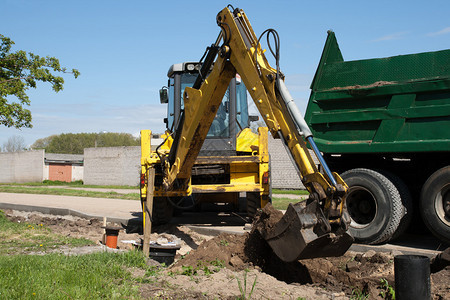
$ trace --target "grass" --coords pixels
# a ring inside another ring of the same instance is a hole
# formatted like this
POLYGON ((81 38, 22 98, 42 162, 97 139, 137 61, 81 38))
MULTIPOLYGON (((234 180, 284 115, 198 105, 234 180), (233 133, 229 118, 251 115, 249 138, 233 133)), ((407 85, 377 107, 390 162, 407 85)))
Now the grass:
POLYGON ((70 189, 43 187, 36 186, 28 187, 24 185, 18 186, 0 185, 0 192, 11 193, 41 194, 52 195, 57 195, 76 196, 85 197, 108 198, 117 199, 136 200, 140 200, 140 193, 133 193, 123 194, 112 191, 108 192, 90 191, 78 189, 70 189))
POLYGON ((299 195, 309 195, 309 192, 306 190, 292 190, 276 189, 272 189, 272 194, 282 194, 299 195))
POLYGON ((384 299, 396 300, 395 299, 395 288, 389 284, 388 280, 384 278, 383 277, 380 281, 380 285, 381 291, 379 295, 380 296, 384 299))
POLYGON ((353 290, 352 288, 352 296, 349 298, 352 300, 364 300, 369 298, 369 296, 368 292, 364 289, 362 290, 358 288, 354 288, 353 290))
POLYGON ((111 185, 86 185, 80 180, 72 182, 55 181, 45 180, 43 182, 39 182, 17 183, 0 183, 0 186, 63 186, 74 187, 95 188, 99 188, 120 189, 138 189, 138 186, 133 186, 111 185))
POLYGON ((240 293, 240 297, 237 298, 240 300, 247 300, 251 299, 251 297, 254 291, 254 289, 256 285, 257 280, 257 276, 255 276, 253 283, 249 292, 247 292, 247 278, 248 270, 245 270, 244 274, 243 283, 236 277, 240 293))
POLYGON ((6 299, 139 299, 139 286, 135 283, 145 282, 147 277, 155 274, 155 270, 145 265, 145 259, 142 252, 134 251, 124 253, 111 253, 103 252, 86 255, 68 256, 57 254, 50 254, 41 256, 35 255, 24 255, 0 256, 0 299, 6 299), (135 278, 128 268, 139 268, 147 271, 143 277, 135 278))
POLYGON ((302 201, 304 201, 304 199, 283 197, 283 195, 287 195, 306 196, 310 193, 306 190, 291 190, 273 189, 272 192, 272 203, 273 207, 279 210, 286 210, 290 202, 291 203, 296 203, 302 201))
POLYGON ((80 238, 74 238, 53 234, 50 230, 41 224, 16 223, 9 221, 0 209, 0 255, 7 255, 20 253, 41 252, 62 246, 68 246, 75 247, 95 244, 92 241, 80 238))
POLYGON ((217 260, 209 261, 198 261, 196 267, 190 266, 191 265, 186 266, 182 266, 182 270, 180 274, 183 275, 191 277, 198 275, 198 271, 203 271, 203 275, 209 276, 210 275, 214 273, 218 272, 225 267, 224 261, 216 259, 217 260))
POLYGON ((24 223, 15 223, 8 220, 0 210, 0 299, 140 299, 138 283, 145 283, 152 282, 159 273, 160 269, 147 266, 145 256, 139 251, 131 251, 124 253, 115 253, 105 252, 83 255, 65 256, 61 254, 29 255, 25 253, 58 247, 62 245, 77 246, 92 244, 91 241, 66 237, 54 234, 44 226, 24 223), (144 271, 141 276, 133 276, 132 271, 134 267, 144 271))
POLYGON ((288 198, 273 198, 272 201, 272 206, 277 209, 280 210, 286 210, 290 202, 291 203, 296 203, 304 200, 299 200, 288 198))

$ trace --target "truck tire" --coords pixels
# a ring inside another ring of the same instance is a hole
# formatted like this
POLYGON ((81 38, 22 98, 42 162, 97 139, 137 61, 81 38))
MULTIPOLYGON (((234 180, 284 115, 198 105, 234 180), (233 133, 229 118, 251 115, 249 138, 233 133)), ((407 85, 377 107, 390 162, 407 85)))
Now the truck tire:
POLYGON ((154 225, 160 225, 168 223, 171 219, 173 215, 173 207, 170 203, 167 197, 154 197, 153 202, 152 223, 154 225))
POLYGON ((399 226, 403 213, 401 198, 400 194, 397 188, 387 177, 380 173, 369 169, 357 168, 345 172, 341 175, 343 179, 349 187, 349 189, 345 199, 347 210, 351 218, 351 223, 348 229, 356 241, 368 244, 377 244, 389 241, 393 236, 399 226))
POLYGON ((440 169, 433 173, 427 180, 423 186, 421 191, 420 204, 423 221, 432 233, 437 237, 450 245, 450 166, 445 167, 440 169))
POLYGON ((397 229, 392 237, 390 241, 394 240, 404 233, 411 223, 413 216, 413 202, 411 194, 408 187, 402 179, 396 175, 392 173, 382 170, 378 171, 385 176, 394 184, 398 191, 400 195, 402 203, 402 215, 400 223, 397 229))

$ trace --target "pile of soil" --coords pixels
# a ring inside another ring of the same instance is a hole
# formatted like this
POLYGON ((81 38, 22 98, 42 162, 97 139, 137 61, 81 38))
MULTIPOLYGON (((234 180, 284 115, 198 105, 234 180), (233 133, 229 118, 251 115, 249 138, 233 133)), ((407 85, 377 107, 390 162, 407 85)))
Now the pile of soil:
MULTIPOLYGON (((280 281, 295 286, 301 285, 311 287, 316 287, 333 294, 344 292, 349 298, 356 289, 369 295, 369 299, 386 299, 380 296, 385 290, 381 281, 385 280, 391 286, 395 286, 394 275, 394 256, 389 253, 382 253, 371 250, 365 253, 359 253, 348 251, 344 256, 338 257, 307 259, 290 263, 283 262, 274 255, 268 245, 255 233, 243 235, 222 234, 201 244, 196 250, 192 251, 182 259, 178 260, 170 269, 176 272, 181 272, 188 266, 195 268, 202 267, 206 264, 220 260, 227 269, 233 271, 240 271, 248 269, 260 271, 271 276, 273 281, 280 281)), ((431 274, 432 290, 433 299, 450 299, 450 287, 448 279, 450 278, 450 265, 438 271, 431 274)))
MULTIPOLYGON (((369 294, 369 299, 386 299, 381 296, 385 291, 386 285, 381 284, 382 280, 390 286, 395 286, 394 271, 394 254, 378 252, 371 250, 365 253, 359 253, 348 251, 343 256, 337 257, 306 259, 288 263, 281 260, 276 256, 268 244, 261 236, 255 226, 251 232, 241 236, 229 234, 223 234, 203 243, 194 251, 190 253, 170 268, 175 271, 180 271, 188 266, 194 269, 199 267, 199 261, 202 267, 205 263, 221 260, 227 269, 234 271, 241 271, 247 269, 255 269, 272 276, 277 280, 290 284, 306 285, 319 288, 336 293, 343 292, 349 297, 356 290, 369 294)), ((450 276, 450 266, 441 265, 442 268, 433 270, 431 276, 433 299, 447 299, 450 295, 450 286, 448 280, 450 276)), ((256 219, 257 226, 262 226, 269 230, 282 218, 282 213, 276 210, 268 204, 256 219)))
MULTIPOLYGON (((388 285, 394 286, 394 254, 371 251, 360 253, 349 251, 342 257, 307 259, 290 263, 284 262, 277 258, 256 229, 244 235, 222 234, 215 237, 201 235, 184 226, 168 225, 156 227, 151 237, 152 240, 175 237, 181 240, 182 248, 177 252, 176 263, 162 271, 155 282, 139 284, 142 298, 177 299, 235 299, 243 296, 238 286, 247 283, 247 290, 243 293, 248 296, 253 286, 252 299, 296 299, 300 297, 308 299, 348 299, 357 291, 369 294, 369 299, 386 299, 380 296, 383 291, 381 279, 386 280, 388 285)), ((55 216, 6 210, 5 213, 11 221, 46 225, 55 233, 71 236, 88 238, 98 243, 103 236, 102 222, 95 219, 88 220, 69 216, 55 216)), ((441 255, 442 260, 432 265, 431 284, 433 299, 450 299, 450 267, 446 262, 446 255, 441 255)), ((122 230, 118 240, 136 240, 143 237, 137 234, 127 234, 122 230)), ((280 215, 275 212, 267 221, 267 225, 274 224, 280 215)), ((130 245, 118 243, 119 248, 126 249, 130 245)))

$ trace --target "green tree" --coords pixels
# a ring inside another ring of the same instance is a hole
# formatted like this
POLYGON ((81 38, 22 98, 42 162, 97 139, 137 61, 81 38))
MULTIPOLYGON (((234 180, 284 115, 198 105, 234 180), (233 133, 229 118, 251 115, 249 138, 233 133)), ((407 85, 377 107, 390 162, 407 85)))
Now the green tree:
POLYGON ((32 119, 30 111, 23 106, 30 106, 30 100, 26 93, 29 88, 36 88, 37 81, 48 82, 52 85, 52 89, 57 92, 63 89, 64 79, 60 76, 56 76, 51 72, 71 73, 76 79, 80 74, 78 70, 72 68, 71 72, 67 72, 67 69, 61 66, 58 59, 53 57, 41 57, 32 53, 21 50, 15 52, 11 52, 11 48, 14 43, 11 39, 0 34, 0 124, 8 127, 23 128, 23 127, 30 128, 32 127, 31 121, 32 119), (16 102, 10 101, 10 96, 14 96, 20 101, 16 102))
POLYGON ((46 149, 53 138, 57 136, 58 135, 52 135, 50 136, 36 140, 31 146, 30 148, 33 149, 46 149))
POLYGON ((36 140, 30 147, 34 149, 44 149, 48 153, 82 154, 83 154, 85 148, 100 147, 134 146, 140 146, 140 139, 134 137, 128 133, 108 133, 80 133, 76 134, 70 133, 67 134, 53 135, 46 138, 36 140))

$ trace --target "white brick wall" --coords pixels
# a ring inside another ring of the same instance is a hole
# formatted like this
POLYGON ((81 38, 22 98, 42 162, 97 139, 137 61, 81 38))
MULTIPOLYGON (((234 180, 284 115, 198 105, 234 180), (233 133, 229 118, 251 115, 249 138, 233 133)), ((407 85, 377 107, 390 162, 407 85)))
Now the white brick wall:
MULTIPOLYGON (((271 159, 272 188, 291 189, 305 189, 300 179, 287 151, 282 143, 281 139, 275 139, 269 135, 268 146, 271 159)), ((312 151, 310 152, 317 166, 318 163, 316 158, 312 151)))
MULTIPOLYGON (((122 147, 100 148, 86 148, 84 154, 84 183, 95 185, 138 185, 139 181, 140 161, 140 146, 135 147, 122 147)), ((280 139, 274 139, 269 135, 269 150, 271 161, 272 187, 276 188, 289 189, 304 189, 304 188, 290 159, 280 139)))
POLYGON ((0 153, 0 182, 5 183, 41 182, 43 180, 44 172, 44 150, 31 150, 33 151, 12 152, 0 153))
POLYGON ((84 183, 90 185, 124 185, 137 186, 139 183, 140 161, 141 151, 139 146, 132 146, 128 147, 111 147, 89 148, 84 149, 84 183))

